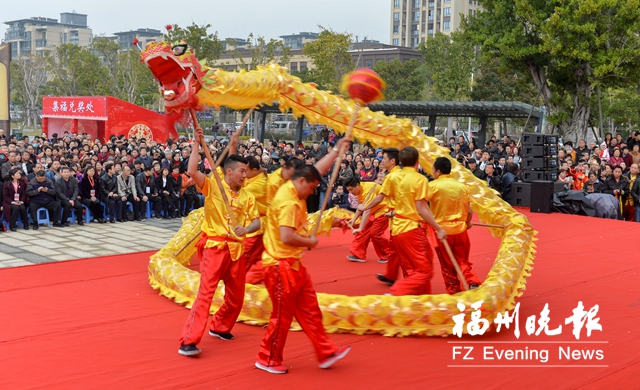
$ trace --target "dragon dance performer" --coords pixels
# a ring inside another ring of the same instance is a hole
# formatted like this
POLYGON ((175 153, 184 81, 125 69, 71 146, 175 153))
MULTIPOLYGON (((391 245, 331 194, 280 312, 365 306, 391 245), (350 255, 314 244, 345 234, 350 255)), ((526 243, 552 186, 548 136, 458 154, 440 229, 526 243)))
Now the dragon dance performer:
MULTIPOLYGON (((393 193, 390 190, 392 183, 396 183, 402 174, 402 170, 398 164, 399 160, 399 151, 395 148, 388 148, 383 150, 383 157, 380 163, 380 167, 388 172, 382 184, 382 187, 379 192, 368 204, 359 206, 357 211, 364 212, 376 207, 386 199, 387 206, 385 216, 389 218, 392 218, 396 200, 393 193)), ((388 224, 390 232, 388 256, 388 260, 385 274, 377 274, 377 278, 390 286, 394 284, 398 277, 398 271, 402 264, 397 250, 395 246, 394 237, 392 231, 393 220, 389 219, 388 224)), ((406 278, 406 270, 403 269, 403 273, 406 278)))
MULTIPOLYGON (((444 157, 440 157, 435 160, 433 167, 433 175, 435 179, 428 184, 428 195, 427 199, 437 223, 443 228, 447 235, 446 239, 470 288, 476 288, 480 285, 480 281, 473 270, 469 259, 470 247, 470 241, 467 231, 471 226, 471 221, 473 214, 470 205, 470 194, 466 185, 450 177, 451 167, 451 161, 444 157)), ((462 291, 461 282, 442 242, 438 241, 436 252, 439 259, 447 293, 452 295, 462 291)))
POLYGON ((273 307, 269 323, 262 341, 255 365, 259 369, 276 374, 285 374, 288 370, 282 363, 285 343, 293 317, 298 321, 306 335, 310 338, 315 348, 320 368, 326 369, 347 355, 351 348, 350 346, 337 347, 328 337, 323 326, 322 315, 311 279, 301 259, 306 248, 314 248, 318 243, 316 236, 308 236, 306 198, 313 193, 321 180, 322 174, 328 171, 336 158, 341 142, 349 142, 342 139, 332 151, 314 165, 304 165, 296 169, 291 179, 280 188, 268 208, 264 237, 265 250, 262 260, 265 270, 264 282, 269 294, 273 307))
POLYGON ((384 185, 380 195, 393 195, 395 202, 391 231, 393 241, 403 267, 407 275, 404 279, 393 284, 390 290, 392 295, 422 295, 431 293, 432 263, 432 251, 427 239, 425 222, 436 230, 436 235, 439 240, 446 238, 446 233, 438 224, 431 213, 427 204, 428 192, 428 183, 426 177, 417 172, 419 153, 415 147, 409 146, 402 149, 399 154, 400 161, 403 167, 402 174, 388 185, 384 185))
POLYGON ((243 188, 255 197, 256 202, 260 217, 260 229, 255 232, 247 234, 244 244, 245 250, 245 273, 248 273, 252 266, 260 260, 264 250, 263 237, 266 216, 267 204, 267 174, 261 169, 259 160, 252 156, 247 157, 248 167, 246 174, 246 179, 244 183, 243 188))
MULTIPOLYGON (((253 186, 251 187, 257 190, 254 194, 260 191, 260 195, 262 195, 261 191, 265 191, 265 195, 264 202, 268 208, 279 188, 291 178, 296 168, 305 165, 302 160, 295 158, 289 158, 283 167, 277 169, 267 176, 265 189, 258 189, 253 186)), ((260 260, 264 249, 264 245, 261 241, 259 242, 255 240, 247 240, 246 247, 248 253, 247 258, 247 267, 246 282, 252 284, 258 284, 262 282, 264 277, 264 269, 260 260)), ((260 223, 266 223, 268 219, 264 218, 260 223)), ((267 226, 262 226, 263 231, 267 226)))
MULTIPOLYGON (((365 262, 367 247, 371 240, 380 262, 387 262, 390 256, 390 250, 389 238, 383 237, 390 224, 385 216, 386 210, 386 202, 383 201, 377 206, 362 213, 361 222, 359 227, 353 230, 354 238, 350 247, 350 253, 347 257, 350 261, 359 262, 365 262)), ((349 192, 358 198, 359 204, 367 205, 379 192, 381 188, 381 184, 385 176, 384 171, 380 171, 376 182, 361 182, 355 177, 351 177, 343 183, 349 192)), ((358 210, 350 222, 350 226, 354 225, 360 213, 358 210)))
POLYGON ((204 210, 204 220, 202 226, 202 237, 196 245, 200 259, 200 271, 201 275, 200 286, 189 316, 184 326, 180 340, 179 354, 187 356, 199 355, 202 351, 197 347, 207 326, 211 302, 219 281, 223 279, 225 286, 224 303, 216 313, 210 328, 209 335, 225 340, 233 340, 231 331, 243 307, 245 280, 244 249, 242 243, 245 235, 260 230, 259 212, 254 196, 242 188, 247 168, 247 160, 239 155, 230 155, 224 163, 224 177, 222 185, 239 226, 233 226, 220 190, 213 176, 208 178, 198 170, 199 146, 203 133, 201 128, 197 127, 188 166, 188 173, 205 197, 204 210))

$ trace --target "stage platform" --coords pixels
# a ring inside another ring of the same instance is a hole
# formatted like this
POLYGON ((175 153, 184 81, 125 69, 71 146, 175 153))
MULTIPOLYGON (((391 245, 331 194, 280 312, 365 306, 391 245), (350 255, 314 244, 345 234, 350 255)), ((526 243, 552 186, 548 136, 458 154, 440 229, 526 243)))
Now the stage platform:
MULTIPOLYGON (((177 354, 179 334, 189 311, 156 293, 149 285, 147 275, 148 252, 78 260, 14 268, 0 269, 0 389, 44 388, 49 389, 259 389, 454 389, 517 388, 592 389, 635 388, 640 368, 640 299, 639 284, 640 224, 558 214, 531 214, 523 210, 539 233, 534 267, 519 305, 520 339, 515 338, 513 328, 480 336, 391 338, 374 335, 335 334, 330 336, 338 345, 351 344, 354 350, 329 370, 319 369, 310 343, 302 332, 290 332, 285 350, 285 364, 291 369, 287 375, 271 375, 253 367, 264 329, 239 323, 234 329, 235 340, 228 342, 205 335, 200 345, 204 353, 198 358, 186 358, 177 354), (599 304, 598 318, 603 329, 588 337, 584 328, 578 341, 572 334, 573 327, 564 323, 581 300, 586 310, 599 304), (547 302, 550 310, 550 330, 563 325, 560 336, 526 335, 525 326, 527 316, 538 316, 547 302), (549 350, 546 363, 538 359, 498 360, 496 352, 508 350, 549 350), (469 361, 453 355, 454 347, 474 347, 469 361), (565 358, 559 352, 577 350, 580 359, 565 358), (492 360, 482 358, 484 348, 493 348, 492 360), (602 359, 583 357, 591 351, 601 351, 602 359)), ((356 295, 383 294, 389 290, 374 277, 386 266, 378 263, 371 245, 366 263, 350 263, 346 258, 351 237, 337 230, 328 238, 322 238, 320 246, 304 256, 318 291, 356 295)), ((484 228, 476 227, 470 230, 474 268, 482 279, 490 268, 500 242, 484 228)), ((437 263, 433 284, 435 294, 445 290, 437 263)))

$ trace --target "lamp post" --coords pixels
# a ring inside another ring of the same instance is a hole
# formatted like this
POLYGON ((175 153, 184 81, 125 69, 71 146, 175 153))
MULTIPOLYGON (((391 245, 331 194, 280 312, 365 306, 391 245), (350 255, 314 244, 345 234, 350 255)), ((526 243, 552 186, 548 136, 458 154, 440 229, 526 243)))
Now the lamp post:
POLYGON ((142 99, 143 105, 142 105, 145 109, 146 107, 145 100, 145 96, 148 96, 145 94, 141 94, 140 96, 142 99))

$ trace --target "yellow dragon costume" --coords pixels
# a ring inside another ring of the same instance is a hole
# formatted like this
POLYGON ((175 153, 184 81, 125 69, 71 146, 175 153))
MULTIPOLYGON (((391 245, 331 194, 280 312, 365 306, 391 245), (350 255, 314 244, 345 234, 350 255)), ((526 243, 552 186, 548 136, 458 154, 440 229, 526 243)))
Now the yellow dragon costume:
MULTIPOLYGON (((491 322, 498 314, 513 308, 517 297, 521 296, 532 267, 536 233, 525 216, 518 213, 483 182, 452 158, 452 177, 468 185, 473 198, 471 207, 483 222, 504 225, 505 229, 491 229, 492 234, 502 240, 497 256, 483 284, 477 289, 462 292, 452 296, 447 294, 416 296, 352 296, 318 293, 319 305, 323 312, 323 323, 328 332, 365 334, 378 333, 388 336, 427 335, 448 336, 455 325, 452 316, 460 314, 457 303, 465 304, 465 324, 472 313, 471 304, 482 300, 481 316, 491 322)), ((285 68, 271 64, 249 71, 231 72, 209 67, 197 60, 192 50, 185 44, 173 46, 164 42, 152 42, 141 52, 141 59, 150 69, 160 84, 168 114, 191 108, 200 109, 207 106, 246 109, 276 102, 284 113, 290 109, 295 117, 304 115, 311 124, 325 124, 341 134, 345 132, 356 106, 353 102, 301 82, 298 78, 290 75, 285 68)), ((203 215, 200 209, 189 214, 179 232, 159 251, 151 256, 148 268, 151 287, 178 303, 190 306, 196 297, 199 285, 199 274, 186 267, 195 252, 195 237, 199 235, 203 215)), ((359 110, 353 131, 353 137, 372 144, 377 148, 414 146, 420 151, 420 165, 430 173, 433 161, 440 156, 449 157, 449 149, 438 146, 435 139, 427 136, 410 120, 391 117, 365 108, 359 110)), ((260 325, 267 324, 272 308, 267 290, 262 286, 246 284, 245 304, 238 321, 260 325)), ((324 215, 320 231, 328 233, 335 217, 340 217, 335 209, 324 215)), ((223 289, 218 288, 210 312, 215 312, 222 303, 223 289)), ((309 217, 311 227, 318 215, 312 213, 309 217)))

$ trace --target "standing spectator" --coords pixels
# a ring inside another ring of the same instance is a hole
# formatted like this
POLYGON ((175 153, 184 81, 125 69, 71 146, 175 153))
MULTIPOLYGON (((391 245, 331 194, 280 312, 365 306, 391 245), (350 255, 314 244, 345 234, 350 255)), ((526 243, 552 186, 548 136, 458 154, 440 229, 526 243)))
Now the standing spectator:
POLYGON ((485 175, 483 171, 478 168, 478 165, 476 160, 472 158, 468 160, 468 167, 469 169, 473 174, 475 176, 479 179, 483 180, 485 175))
MULTIPOLYGON (((155 181, 155 186, 157 193, 157 198, 161 198, 161 202, 157 202, 163 207, 164 211, 164 218, 169 219, 173 217, 172 213, 171 215, 172 210, 176 210, 175 203, 174 204, 173 186, 170 178, 169 169, 165 167, 166 168, 162 168, 161 175, 155 181)), ((156 212, 156 217, 160 213, 156 212)))
POLYGON ((186 214, 183 214, 181 206, 184 201, 182 194, 182 177, 180 173, 179 167, 174 167, 170 176, 172 191, 172 197, 174 204, 174 217, 179 217, 186 216, 186 214))
POLYGON ((627 196, 624 205, 623 211, 624 215, 624 219, 627 221, 636 221, 636 203, 634 199, 632 194, 635 183, 638 182, 639 169, 638 164, 632 164, 628 172, 624 175, 627 179, 629 183, 628 191, 631 196, 627 196))
POLYGON ((27 185, 22 179, 22 170, 19 168, 13 168, 9 173, 10 181, 5 182, 3 190, 3 209, 5 221, 9 221, 9 227, 11 231, 17 231, 16 225, 18 216, 20 216, 25 230, 29 230, 29 221, 27 215, 25 204, 27 200, 26 191, 27 185))
POLYGON ((606 179, 605 183, 604 188, 601 192, 615 196, 619 203, 619 207, 617 207, 618 213, 618 219, 623 220, 623 206, 629 193, 629 182, 627 178, 622 175, 622 169, 619 165, 613 168, 613 172, 611 176, 606 179))
POLYGON ((110 223, 115 223, 115 219, 120 219, 122 212, 123 205, 120 197, 118 191, 117 177, 115 174, 115 169, 114 164, 107 163, 105 167, 105 174, 100 177, 100 185, 102 193, 102 199, 105 204, 108 211, 109 219, 110 223))
POLYGON ((22 159, 20 163, 21 166, 25 175, 32 173, 35 163, 31 161, 31 156, 29 152, 26 151, 22 153, 22 159))
MULTIPOLYGON (((77 179, 71 174, 71 170, 65 166, 61 168, 61 178, 55 182, 55 187, 61 206, 63 209, 61 223, 64 226, 69 226, 68 220, 71 214, 71 209, 74 209, 78 225, 85 225, 82 216, 82 203, 78 199, 79 190, 77 179)), ((56 214, 55 221, 58 217, 58 214, 56 214)))
POLYGON ((195 182, 187 173, 181 170, 182 188, 182 195, 184 199, 183 215, 187 216, 190 212, 191 208, 196 209, 200 207, 199 197, 197 195, 196 187, 195 182))
POLYGON ((374 182, 377 177, 377 173, 376 169, 372 165, 371 158, 367 156, 363 158, 363 167, 360 171, 360 180, 364 182, 374 182))
POLYGON ((91 212, 93 214, 94 220, 100 223, 106 223, 104 216, 104 212, 101 203, 102 190, 100 185, 100 181, 96 174, 96 169, 92 166, 88 166, 85 170, 84 174, 79 186, 79 189, 81 201, 91 212))
POLYGON ((621 155, 621 152, 619 148, 614 148, 613 151, 612 155, 609 160, 609 164, 613 167, 619 166, 624 160, 621 155))
POLYGON ((53 224, 54 227, 63 227, 58 220, 60 213, 60 204, 56 199, 56 193, 53 182, 45 177, 45 173, 43 171, 39 171, 36 175, 36 177, 29 182, 27 187, 26 194, 29 197, 30 201, 29 205, 32 219, 34 222, 34 228, 36 231, 39 227, 37 220, 37 210, 40 208, 46 208, 49 212, 50 220, 54 221, 53 224))
POLYGON ((131 202, 133 209, 133 216, 139 218, 140 200, 136 188, 136 183, 134 178, 131 174, 131 168, 127 165, 122 166, 122 175, 117 176, 118 191, 122 204, 123 202, 122 212, 119 216, 119 222, 126 222, 126 212, 125 210, 127 202, 131 202))

